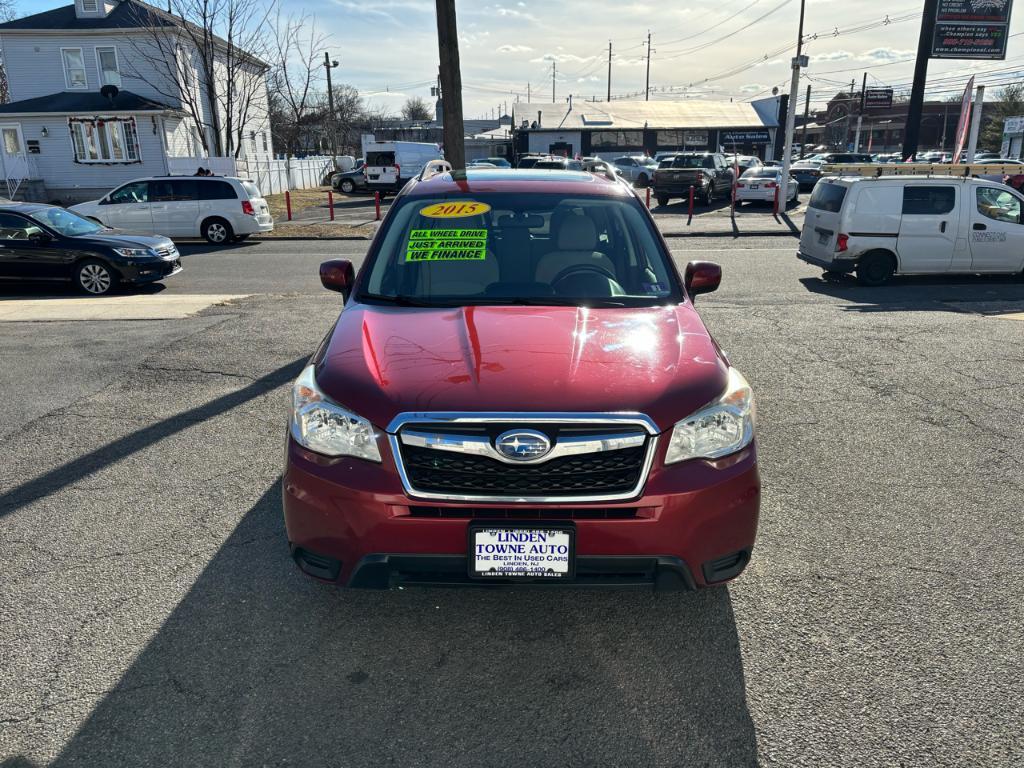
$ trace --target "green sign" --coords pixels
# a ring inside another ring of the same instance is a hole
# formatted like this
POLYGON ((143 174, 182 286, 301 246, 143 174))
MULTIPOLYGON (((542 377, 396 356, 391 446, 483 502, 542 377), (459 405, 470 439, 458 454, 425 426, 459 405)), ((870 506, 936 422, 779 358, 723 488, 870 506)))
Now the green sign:
POLYGON ((405 262, 453 261, 480 260, 486 259, 487 229, 416 229, 411 230, 405 262))

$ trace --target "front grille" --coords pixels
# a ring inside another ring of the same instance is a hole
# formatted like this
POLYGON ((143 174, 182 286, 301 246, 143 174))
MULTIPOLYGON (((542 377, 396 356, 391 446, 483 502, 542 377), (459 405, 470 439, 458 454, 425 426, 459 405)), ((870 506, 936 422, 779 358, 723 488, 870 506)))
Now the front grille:
POLYGON ((173 255, 177 256, 177 250, 175 246, 168 247, 162 247, 156 249, 156 253, 162 258, 168 258, 173 255))
POLYGON ((644 470, 647 446, 556 458, 539 464, 518 466, 504 463, 487 457, 446 452, 400 444, 401 456, 410 485, 417 491, 442 494, 478 496, 519 496, 570 497, 627 494, 639 485, 644 470))
POLYGON ((417 518, 454 519, 517 519, 540 520, 613 520, 636 519, 638 515, 638 508, 594 507, 572 508, 565 507, 548 508, 512 507, 508 508, 488 507, 447 507, 409 506, 409 516, 417 518))

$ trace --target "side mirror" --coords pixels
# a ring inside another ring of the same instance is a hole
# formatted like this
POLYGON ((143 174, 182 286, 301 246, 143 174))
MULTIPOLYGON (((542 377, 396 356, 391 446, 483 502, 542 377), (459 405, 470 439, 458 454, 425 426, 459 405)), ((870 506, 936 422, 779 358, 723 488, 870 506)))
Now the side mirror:
POLYGON ((341 259, 332 259, 321 263, 319 270, 320 278, 322 285, 329 290, 338 291, 347 301, 355 281, 355 274, 353 266, 349 260, 341 259))
POLYGON ((706 261, 690 261, 686 267, 684 277, 684 284, 688 295, 693 299, 696 295, 713 292, 718 289, 721 281, 722 271, 720 265, 706 261))

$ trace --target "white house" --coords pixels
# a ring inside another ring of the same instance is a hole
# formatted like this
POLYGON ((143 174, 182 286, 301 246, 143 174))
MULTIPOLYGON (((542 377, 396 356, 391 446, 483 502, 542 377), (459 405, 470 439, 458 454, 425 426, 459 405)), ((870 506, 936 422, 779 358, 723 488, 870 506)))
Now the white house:
MULTIPOLYGON (((205 84, 203 57, 193 44, 181 19, 138 0, 77 0, 71 5, 0 24, 0 43, 12 101, 0 106, 0 176, 6 180, 8 197, 67 203, 91 199, 132 178, 179 172, 195 158, 197 168, 204 157, 216 154, 218 130, 221 154, 235 154, 247 161, 270 160, 273 156, 267 106, 266 64, 244 52, 234 78, 245 83, 245 98, 232 100, 234 114, 226 114, 223 98, 210 97, 205 84)), ((214 64, 214 84, 224 82, 227 43, 218 39, 214 64)))

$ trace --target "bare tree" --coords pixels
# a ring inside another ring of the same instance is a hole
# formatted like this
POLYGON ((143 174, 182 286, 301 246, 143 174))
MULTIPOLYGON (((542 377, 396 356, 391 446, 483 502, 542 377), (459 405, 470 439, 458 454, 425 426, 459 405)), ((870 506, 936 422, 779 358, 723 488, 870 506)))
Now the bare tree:
POLYGON ((298 150, 304 128, 320 109, 320 94, 316 91, 324 72, 320 56, 327 38, 318 31, 315 19, 306 15, 283 17, 279 8, 275 17, 273 58, 269 78, 271 125, 285 152, 291 154, 298 150))
POLYGON ((199 140, 204 150, 211 155, 237 157, 243 146, 245 128, 253 121, 268 116, 265 76, 268 68, 266 61, 273 50, 270 20, 276 9, 276 0, 268 0, 262 5, 241 0, 169 0, 167 12, 136 0, 128 0, 137 27, 125 31, 126 42, 133 52, 125 63, 123 79, 143 82, 171 103, 177 102, 200 129, 199 140))
MULTIPOLYGON (((6 74, 6 70, 2 58, 2 51, 0 51, 0 104, 9 102, 9 86, 6 74)), ((13 20, 17 15, 16 8, 14 0, 0 0, 0 22, 5 22, 13 20)))
POLYGON ((406 100, 401 109, 401 114, 404 119, 410 121, 423 121, 432 119, 432 111, 428 103, 423 99, 419 97, 411 97, 406 100))

